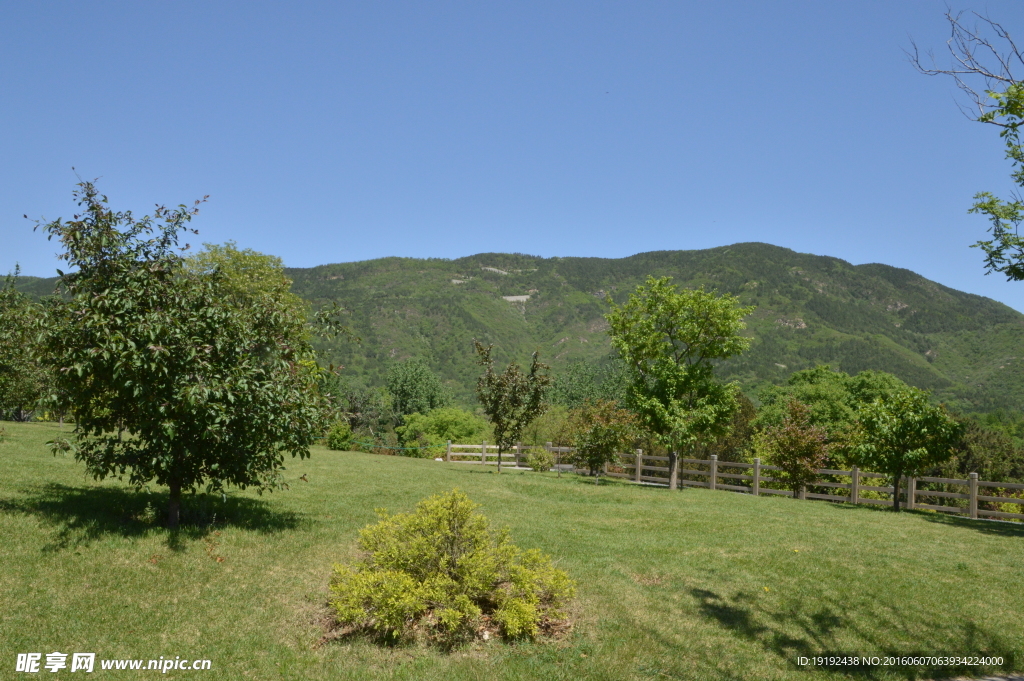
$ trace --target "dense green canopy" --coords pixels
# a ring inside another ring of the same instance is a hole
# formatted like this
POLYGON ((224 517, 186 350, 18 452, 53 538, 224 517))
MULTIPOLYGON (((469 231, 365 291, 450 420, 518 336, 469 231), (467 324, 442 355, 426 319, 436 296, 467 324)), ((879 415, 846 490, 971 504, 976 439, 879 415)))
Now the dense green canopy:
POLYGON ((750 339, 739 335, 744 326, 742 319, 754 309, 741 306, 736 297, 698 289, 680 289, 667 277, 657 279, 651 277, 621 305, 614 305, 606 316, 612 343, 628 369, 627 405, 639 416, 644 427, 661 437, 668 447, 692 446, 702 439, 713 439, 724 432, 738 406, 738 384, 721 382, 715 376, 715 363, 742 352, 750 345, 750 339))
POLYGON ((304 311, 291 300, 280 264, 248 253, 269 271, 276 270, 280 287, 239 287, 242 274, 232 270, 230 256, 210 268, 194 268, 182 257, 177 240, 198 208, 157 209, 154 215, 137 219, 129 212, 113 212, 91 183, 83 182, 76 194, 84 213, 67 222, 58 219, 41 227, 61 243, 71 271, 60 278, 67 299, 52 306, 48 320, 42 326, 42 355, 57 377, 50 402, 73 413, 75 423, 76 455, 96 478, 127 476, 132 485, 154 482, 170 488, 169 526, 178 525, 181 493, 205 485, 213 491, 228 485, 264 489, 278 483, 285 453, 302 457, 326 425, 324 405, 317 388, 317 373, 304 311))

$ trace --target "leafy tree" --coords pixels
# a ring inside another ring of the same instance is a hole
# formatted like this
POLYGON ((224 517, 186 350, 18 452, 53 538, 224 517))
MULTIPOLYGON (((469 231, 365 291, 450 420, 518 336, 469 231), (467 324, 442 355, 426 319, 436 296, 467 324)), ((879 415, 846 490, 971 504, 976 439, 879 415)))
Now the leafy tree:
MULTIPOLYGON (((929 75, 948 75, 953 77, 958 87, 967 94, 975 113, 967 114, 975 121, 998 126, 1006 149, 1006 155, 1014 169, 1010 176, 1018 187, 1024 187, 1024 150, 1020 138, 1020 128, 1024 121, 1024 83, 1014 75, 1013 70, 1024 65, 1024 55, 1003 26, 973 11, 974 19, 981 21, 972 28, 963 21, 963 13, 946 12, 953 36, 947 42, 953 65, 947 69, 935 68, 922 65, 916 44, 910 57, 911 63, 922 73, 929 75)), ((1002 272, 1011 281, 1024 280, 1024 239, 1018 231, 1024 216, 1024 203, 1018 195, 1005 202, 989 192, 978 192, 969 213, 986 215, 991 223, 989 231, 992 238, 973 244, 986 252, 985 266, 988 272, 1002 272)))
POLYGON ((754 309, 741 306, 735 296, 697 289, 678 290, 669 277, 649 278, 621 305, 614 305, 606 316, 612 343, 627 366, 628 376, 627 405, 638 414, 644 427, 659 436, 666 446, 691 448, 702 439, 717 437, 724 432, 738 406, 738 385, 719 382, 714 375, 714 363, 741 352, 749 346, 750 340, 739 335, 745 326, 742 319, 754 309))
POLYGON ((999 409, 995 411, 982 414, 976 414, 970 417, 986 429, 1000 433, 1013 442, 1016 447, 1024 449, 1024 414, 1003 409, 999 409))
POLYGON ((752 401, 742 393, 737 394, 738 407, 732 417, 726 432, 713 440, 708 440, 698 443, 693 450, 696 459, 709 459, 711 455, 716 455, 719 461, 738 462, 747 462, 750 458, 749 452, 755 432, 753 424, 757 415, 757 411, 752 401))
POLYGON ((972 472, 978 473, 979 479, 1000 482, 1024 482, 1024 449, 1020 448, 1006 433, 990 428, 975 418, 954 414, 953 418, 961 425, 961 435, 954 447, 954 455, 948 460, 934 467, 926 475, 937 477, 964 479, 972 472))
POLYGON ((313 439, 327 426, 325 406, 317 388, 317 372, 305 317, 265 290, 242 291, 232 284, 239 278, 226 267, 197 272, 186 263, 177 246, 180 234, 199 209, 157 207, 153 216, 135 218, 131 212, 114 212, 91 182, 81 182, 75 195, 84 212, 67 222, 59 219, 41 226, 46 233, 62 243, 71 272, 58 274, 67 299, 51 308, 54 321, 42 325, 42 355, 55 372, 56 391, 49 400, 69 409, 75 420, 76 456, 96 479, 127 476, 130 483, 139 487, 153 481, 169 488, 168 526, 178 527, 182 492, 199 489, 220 490, 227 485, 264 490, 279 482, 285 453, 304 458, 313 439))
POLYGON ((13 274, 7 276, 0 290, 0 418, 8 415, 15 421, 27 419, 47 385, 47 373, 35 358, 36 338, 35 328, 43 317, 43 308, 14 287, 18 272, 17 268, 13 274))
POLYGON ((423 360, 414 358, 393 364, 388 370, 386 378, 386 387, 392 398, 392 408, 396 417, 396 422, 401 422, 408 415, 415 413, 426 413, 434 409, 448 406, 452 400, 450 392, 438 377, 423 360))
POLYGON ((228 299, 237 305, 265 304, 268 299, 278 308, 287 309, 290 316, 297 317, 308 314, 309 303, 291 291, 292 281, 285 273, 283 263, 279 257, 260 253, 251 249, 239 250, 233 240, 222 245, 203 243, 204 249, 185 259, 184 267, 187 272, 201 276, 218 276, 218 287, 227 294, 228 299))
POLYGON ((383 388, 369 388, 354 382, 347 376, 336 371, 325 371, 320 373, 320 392, 324 395, 336 417, 346 419, 354 431, 368 431, 372 434, 385 428, 391 417, 391 395, 383 388))
POLYGON ((854 456, 857 462, 868 470, 888 474, 892 478, 894 511, 899 511, 899 484, 904 476, 918 476, 953 456, 955 446, 960 439, 963 427, 947 413, 944 407, 931 405, 928 394, 920 389, 908 387, 903 390, 891 392, 861 409, 854 439, 854 456))
POLYGON ((820 365, 811 369, 794 372, 789 378, 785 386, 769 386, 758 394, 761 405, 752 426, 757 432, 780 426, 790 414, 789 402, 796 400, 808 408, 808 423, 824 430, 830 447, 830 455, 837 465, 842 467, 849 463, 849 452, 846 441, 857 421, 860 410, 880 398, 884 398, 893 392, 908 389, 907 384, 891 374, 877 371, 865 371, 853 376, 832 369, 826 365, 820 365))
POLYGON ((636 415, 629 411, 618 407, 615 402, 607 400, 599 400, 571 410, 567 425, 568 438, 575 450, 571 453, 571 460, 574 465, 580 467, 586 466, 595 477, 595 484, 599 482, 600 472, 605 464, 615 462, 618 454, 628 449, 638 434, 638 421, 636 415))
POLYGON ((564 446, 568 443, 564 441, 565 427, 570 410, 558 404, 551 404, 535 419, 525 426, 522 435, 522 442, 529 445, 545 445, 548 441, 560 446, 564 446))
POLYGON ((756 437, 755 449, 769 464, 778 466, 782 469, 780 478, 796 495, 804 487, 816 481, 819 477, 817 471, 826 465, 829 454, 828 434, 823 428, 812 425, 810 408, 795 399, 790 399, 787 405, 787 414, 780 425, 773 425, 760 432, 756 437))
POLYGON ((549 399, 553 404, 572 409, 578 408, 589 402, 604 400, 623 401, 625 397, 626 379, 626 369, 621 360, 616 359, 609 363, 598 365, 589 362, 579 361, 570 363, 565 370, 554 377, 549 399))
POLYGON ((529 372, 524 374, 517 363, 510 363, 503 373, 495 373, 491 353, 493 345, 483 346, 480 342, 473 340, 479 363, 486 368, 477 383, 477 395, 487 416, 492 423, 495 442, 498 447, 498 472, 501 473, 502 453, 512 449, 521 438, 524 428, 544 412, 547 406, 544 401, 545 394, 552 381, 546 364, 541 363, 537 352, 533 353, 529 372))

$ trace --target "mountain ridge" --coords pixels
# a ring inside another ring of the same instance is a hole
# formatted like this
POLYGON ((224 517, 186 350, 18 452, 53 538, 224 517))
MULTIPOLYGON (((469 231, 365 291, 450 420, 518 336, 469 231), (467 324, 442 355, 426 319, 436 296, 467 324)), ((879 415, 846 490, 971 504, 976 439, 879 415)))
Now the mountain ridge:
POLYGON ((621 258, 563 257, 545 258, 523 254, 484 253, 453 259, 394 258, 288 269, 295 292, 319 305, 333 300, 350 310, 354 331, 367 337, 362 350, 344 343, 322 346, 324 352, 370 384, 379 384, 387 362, 411 356, 423 357, 450 383, 467 395, 475 379, 471 339, 494 342, 501 361, 524 361, 535 347, 557 369, 574 360, 601 362, 612 352, 604 331, 604 297, 620 302, 648 276, 671 276, 680 286, 704 286, 737 295, 744 303, 758 306, 748 320, 748 332, 754 339, 749 352, 720 365, 722 377, 738 380, 750 395, 765 384, 782 382, 792 371, 824 362, 850 372, 871 369, 890 371, 967 411, 1014 409, 1024 407, 1024 381, 1006 368, 1019 359, 1016 349, 1024 338, 1024 316, 1008 306, 979 295, 957 291, 908 270, 879 263, 853 265, 836 257, 805 254, 764 243, 745 243, 711 249, 687 251, 651 251, 621 258), (510 302, 502 298, 527 296, 525 302, 510 302))
MULTIPOLYGON (((467 404, 479 370, 472 349, 472 339, 495 344, 496 360, 526 362, 535 348, 557 373, 571 361, 606 362, 612 354, 603 317, 609 298, 620 303, 648 276, 670 276, 682 287, 702 286, 738 296, 744 305, 758 306, 747 319, 751 350, 718 366, 721 377, 737 381, 752 396, 764 385, 782 383, 793 371, 824 363, 851 373, 867 369, 887 370, 962 410, 978 412, 1024 409, 1024 376, 1016 369, 1024 354, 1024 314, 989 298, 952 289, 908 270, 880 263, 853 265, 837 257, 806 254, 765 243, 749 242, 702 250, 651 251, 620 258, 562 256, 549 258, 518 253, 482 253, 453 259, 393 257, 304 268, 286 268, 294 292, 318 307, 336 302, 347 310, 347 320, 362 344, 343 338, 315 342, 326 360, 345 366, 345 373, 366 385, 380 385, 391 362, 413 356, 425 359, 467 404)), ((54 279, 21 278, 18 287, 37 295, 50 292, 54 279)))

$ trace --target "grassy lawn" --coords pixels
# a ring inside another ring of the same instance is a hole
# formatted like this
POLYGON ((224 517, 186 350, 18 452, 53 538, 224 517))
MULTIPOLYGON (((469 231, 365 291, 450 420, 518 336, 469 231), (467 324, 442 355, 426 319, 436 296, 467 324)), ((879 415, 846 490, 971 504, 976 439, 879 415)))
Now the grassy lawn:
MULTIPOLYGON (((836 652, 883 656, 893 654, 1000 655, 1004 671, 1024 669, 1024 526, 962 519, 924 512, 894 514, 887 510, 691 489, 673 493, 611 481, 598 486, 579 477, 515 472, 497 475, 480 467, 316 449, 311 460, 289 462, 289 491, 186 499, 182 531, 172 536, 152 517, 167 504, 164 492, 138 493, 115 481, 95 483, 72 458, 52 458, 44 444, 58 429, 53 425, 3 423, 8 438, 0 446, 0 671, 0 678, 30 678, 13 672, 16 652, 96 652, 98 658, 209 658, 214 672, 169 671, 164 678, 277 679, 665 679, 936 678, 997 672, 995 668, 815 670, 796 665, 797 657, 836 652), (365 641, 330 642, 320 647, 331 564, 347 557, 358 529, 375 519, 374 507, 408 511, 420 498, 456 487, 467 492, 496 524, 510 526, 515 543, 549 552, 580 584, 575 631, 557 643, 509 645, 483 643, 448 654, 412 647, 380 648, 365 641)), ((100 671, 94 676, 156 676, 158 672, 100 671)))

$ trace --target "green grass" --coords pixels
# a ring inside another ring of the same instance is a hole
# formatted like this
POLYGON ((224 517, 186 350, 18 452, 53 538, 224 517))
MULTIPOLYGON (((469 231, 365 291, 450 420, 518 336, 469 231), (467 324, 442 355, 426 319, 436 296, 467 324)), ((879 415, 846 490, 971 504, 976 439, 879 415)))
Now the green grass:
MULTIPOLYGON (((926 513, 893 514, 886 510, 690 489, 678 492, 535 473, 491 473, 479 467, 316 449, 311 460, 289 464, 290 490, 262 496, 244 493, 188 500, 183 531, 171 535, 152 520, 147 505, 162 511, 165 493, 137 493, 114 481, 95 483, 72 458, 52 458, 43 443, 57 431, 54 425, 5 423, 0 484, 0 677, 12 678, 16 652, 96 652, 99 658, 209 657, 220 679, 644 679, 939 678, 996 669, 810 670, 796 666, 796 656, 836 651, 876 655, 914 653, 1004 656, 1003 671, 1024 669, 1024 634, 1018 616, 1024 609, 1024 528, 1015 524, 965 520, 926 513), (375 520, 374 507, 408 511, 422 497, 455 487, 467 492, 496 524, 510 527, 516 544, 549 552, 579 583, 575 631, 561 642, 514 645, 483 643, 447 654, 415 647, 381 648, 362 640, 313 644, 323 636, 330 565, 350 555, 357 529, 375 520)), ((170 671, 166 678, 199 677, 198 672, 170 671)), ((125 675, 97 670, 94 677, 125 675)))

